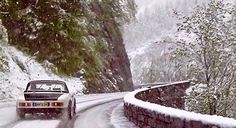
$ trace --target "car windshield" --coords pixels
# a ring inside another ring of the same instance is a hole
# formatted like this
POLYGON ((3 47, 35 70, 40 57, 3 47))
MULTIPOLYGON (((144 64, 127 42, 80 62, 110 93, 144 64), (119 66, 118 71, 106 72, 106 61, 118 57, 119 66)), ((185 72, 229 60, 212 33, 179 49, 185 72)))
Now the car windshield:
POLYGON ((65 85, 64 84, 56 83, 32 83, 28 86, 27 91, 51 91, 49 92, 56 91, 54 92, 62 91, 60 92, 68 91, 65 85))

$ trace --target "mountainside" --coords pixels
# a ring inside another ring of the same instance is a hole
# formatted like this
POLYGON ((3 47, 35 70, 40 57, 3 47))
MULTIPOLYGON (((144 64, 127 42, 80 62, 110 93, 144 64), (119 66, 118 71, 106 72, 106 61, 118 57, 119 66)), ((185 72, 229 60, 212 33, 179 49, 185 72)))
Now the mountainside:
POLYGON ((100 1, 94 0, 90 1, 82 0, 49 1, 45 0, 37 1, 0 1, 1 11, 0 17, 4 26, 7 30, 9 44, 15 46, 19 49, 32 56, 36 56, 36 60, 41 63, 47 61, 56 67, 52 69, 55 73, 59 74, 72 76, 80 78, 84 83, 85 88, 84 93, 104 92, 121 91, 132 90, 133 83, 132 82, 129 61, 125 49, 120 29, 121 25, 127 22, 134 16, 135 10, 135 6, 134 1, 128 0, 122 0, 118 1, 108 0, 100 1))
POLYGON ((68 77, 58 76, 53 73, 50 68, 53 65, 46 61, 45 61, 41 64, 35 61, 35 57, 33 56, 28 56, 15 48, 7 44, 7 37, 5 29, 0 25, 0 31, 2 39, 0 41, 0 101, 4 100, 6 101, 9 99, 13 99, 22 94, 27 84, 30 80, 45 79, 50 79, 61 80, 65 81, 68 85, 70 91, 72 92, 81 93, 84 88, 79 78, 68 77))
POLYGON ((232 0, 152 0, 135 0, 139 3, 137 16, 137 20, 127 25, 124 30, 124 38, 126 46, 128 50, 131 61, 131 68, 135 84, 148 83, 177 81, 191 79, 191 88, 189 88, 186 98, 185 106, 187 110, 205 114, 225 116, 232 118, 236 117, 235 111, 236 107, 235 100, 235 91, 236 79, 235 75, 236 69, 236 56, 235 51, 236 47, 235 43, 236 37, 235 25, 236 21, 236 2, 232 0))
POLYGON ((177 29, 176 24, 179 22, 176 15, 175 16, 174 11, 180 12, 187 15, 190 14, 194 7, 198 5, 208 1, 209 0, 136 0, 137 5, 138 5, 137 9, 136 20, 125 25, 123 33, 124 41, 128 54, 130 58, 132 75, 133 75, 133 80, 135 84, 145 83, 160 82, 170 81, 181 80, 176 72, 171 72, 174 65, 174 63, 169 63, 170 59, 168 56, 168 47, 164 44, 158 44, 157 42, 165 40, 169 41, 168 36, 172 36, 176 33, 177 29))

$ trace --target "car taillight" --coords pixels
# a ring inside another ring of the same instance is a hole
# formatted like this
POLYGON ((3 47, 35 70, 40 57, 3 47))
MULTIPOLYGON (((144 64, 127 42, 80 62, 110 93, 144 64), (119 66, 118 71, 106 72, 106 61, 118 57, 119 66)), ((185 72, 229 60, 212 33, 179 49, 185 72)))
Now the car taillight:
POLYGON ((53 101, 52 106, 63 106, 63 102, 54 102, 53 101))
POLYGON ((31 103, 27 102, 20 102, 19 105, 20 106, 24 107, 31 106, 31 103))

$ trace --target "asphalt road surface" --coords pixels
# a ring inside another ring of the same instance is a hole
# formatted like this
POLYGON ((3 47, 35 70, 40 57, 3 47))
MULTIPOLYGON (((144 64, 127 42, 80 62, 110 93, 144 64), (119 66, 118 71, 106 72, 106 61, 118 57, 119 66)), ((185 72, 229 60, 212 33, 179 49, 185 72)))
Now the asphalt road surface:
POLYGON ((49 115, 40 114, 30 115, 26 115, 26 119, 21 119, 17 118, 15 110, 15 101, 4 102, 0 103, 0 128, 130 128, 135 126, 124 117, 123 112, 123 97, 126 93, 109 93, 107 94, 96 94, 90 95, 76 96, 77 103, 76 114, 71 120, 61 119, 54 115, 53 116, 49 115))

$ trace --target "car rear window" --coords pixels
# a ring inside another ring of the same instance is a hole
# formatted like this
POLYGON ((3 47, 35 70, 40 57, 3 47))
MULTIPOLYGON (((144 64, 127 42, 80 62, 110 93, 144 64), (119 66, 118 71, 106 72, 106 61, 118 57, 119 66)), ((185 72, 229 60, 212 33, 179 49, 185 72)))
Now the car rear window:
POLYGON ((64 84, 56 83, 33 83, 29 84, 29 85, 27 89, 27 91, 50 91, 50 92, 52 91, 59 92, 57 91, 61 92, 59 91, 65 92, 63 91, 68 91, 65 85, 64 84))

